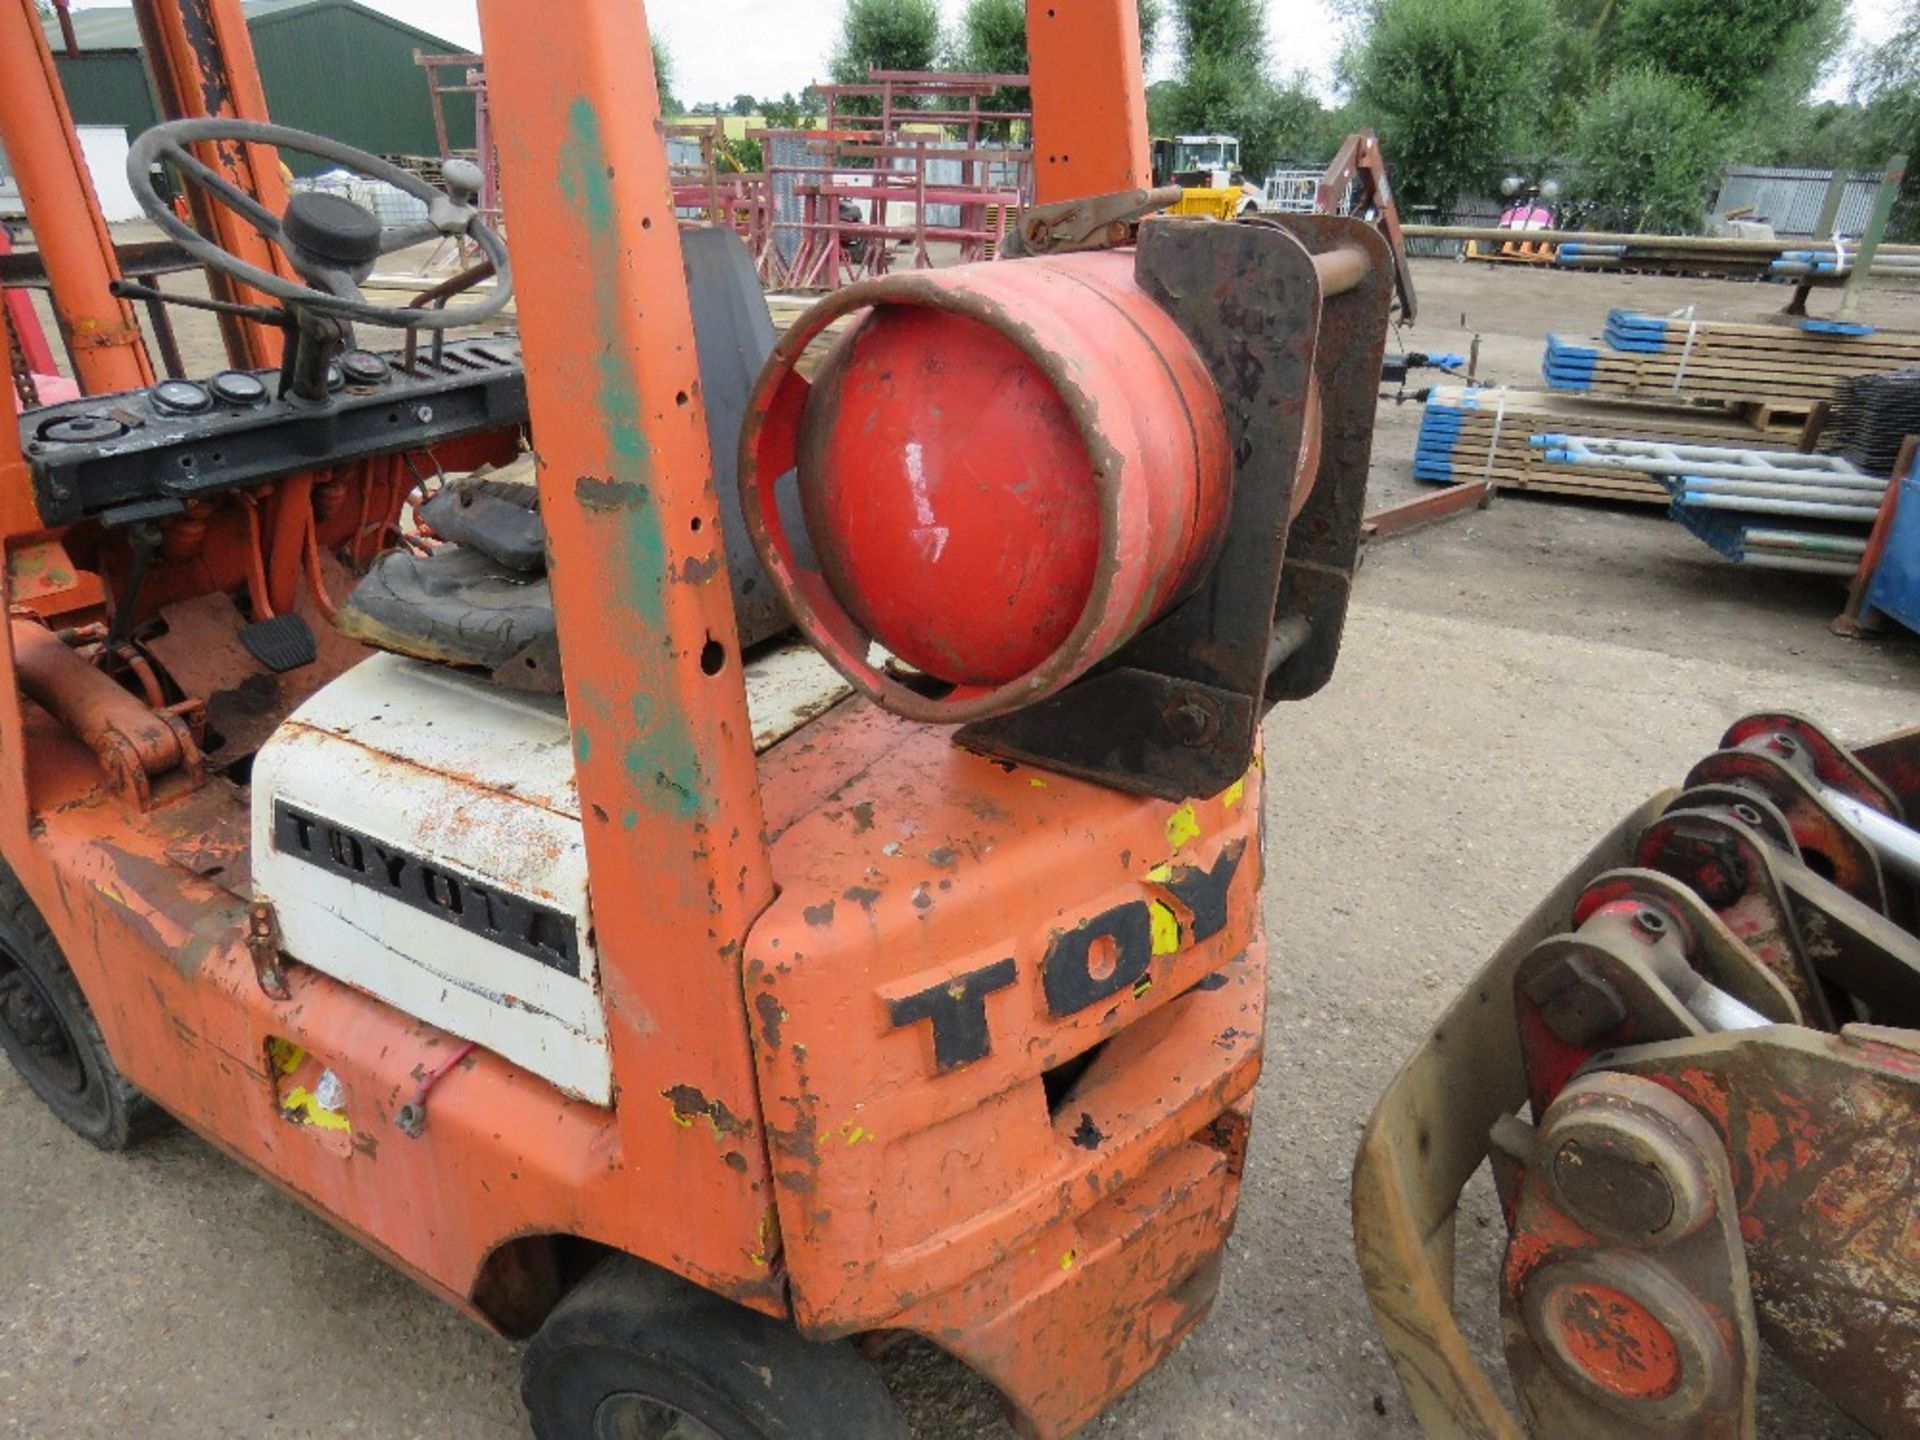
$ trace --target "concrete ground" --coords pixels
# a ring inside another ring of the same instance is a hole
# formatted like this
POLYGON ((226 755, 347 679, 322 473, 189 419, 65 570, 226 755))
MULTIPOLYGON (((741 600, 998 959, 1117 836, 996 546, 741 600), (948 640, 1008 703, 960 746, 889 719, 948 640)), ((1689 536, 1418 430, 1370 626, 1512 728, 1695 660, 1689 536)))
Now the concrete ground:
MULTIPOLYGON (((1679 777, 1741 712, 1763 706, 1802 710, 1862 739, 1912 721, 1920 652, 1904 635, 1866 644, 1837 641, 1824 628, 1841 599, 1832 584, 1729 567, 1654 513, 1512 497, 1449 526, 1376 547, 1361 577, 1340 676, 1322 697, 1278 712, 1269 724, 1271 867, 1266 916, 1273 949, 1269 1053, 1239 1228, 1217 1311, 1179 1354, 1086 1432, 1099 1440, 1239 1440, 1283 1436, 1385 1440, 1417 1433, 1374 1333, 1351 1256, 1346 1179, 1358 1136, 1379 1092, 1434 1018, 1516 923, 1626 809, 1679 777)), ((232 1436, 484 1440, 525 1436, 515 1388, 517 1349, 472 1327, 276 1191, 182 1133, 119 1158, 99 1155, 58 1128, 3 1065, 0 1072, 0 1436, 204 1440, 232 1436)), ((1759 317, 1785 300, 1777 287, 1476 271, 1431 261, 1418 267, 1429 319, 1403 339, 1410 348, 1456 349, 1480 331, 1489 374, 1526 384, 1548 328, 1593 334, 1610 305, 1759 317)), ((983 1389, 936 1356, 908 1351, 886 1365, 924 1440, 1005 1440, 1010 1434, 983 1389)), ((1483 1339, 1500 1223, 1484 1191, 1463 1220, 1461 1294, 1480 1306, 1474 1333, 1483 1339)), ((1775 1433, 1811 1440, 1858 1433, 1789 1378, 1770 1374, 1765 1391, 1775 1433)), ((1385 408, 1373 476, 1379 500, 1404 499, 1418 411, 1385 408)), ((1879 318, 1920 329, 1920 299, 1876 295, 1879 318)))

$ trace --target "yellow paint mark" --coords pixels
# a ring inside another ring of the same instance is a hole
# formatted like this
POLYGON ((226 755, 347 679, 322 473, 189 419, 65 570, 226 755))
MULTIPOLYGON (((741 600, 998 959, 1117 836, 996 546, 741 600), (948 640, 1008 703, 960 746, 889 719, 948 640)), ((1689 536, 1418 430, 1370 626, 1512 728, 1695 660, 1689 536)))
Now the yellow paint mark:
POLYGON ((1077 1261, 1077 1254, 1075 1250, 1069 1249, 1063 1255, 1061 1261, 1061 1267, 1063 1271, 1072 1269, 1077 1261))
POLYGON ((1181 938, 1178 917, 1171 907, 1159 901, 1151 901, 1149 905, 1152 940, 1152 953, 1156 956, 1170 955, 1178 952, 1181 947, 1181 938))
POLYGON ((292 1075, 306 1059, 306 1053, 302 1047, 280 1037, 270 1037, 268 1044, 269 1060, 280 1075, 292 1075))
POLYGON ((691 1129, 694 1122, 694 1116, 683 1114, 677 1109, 673 1107, 670 1100, 670 1115, 676 1125, 683 1129, 691 1129))
POLYGON ((878 1138, 856 1122, 849 1122, 841 1127, 841 1131, 849 1147, 864 1143, 872 1143, 878 1138))
POLYGON ((1149 883, 1164 884, 1170 882, 1173 877, 1173 868, 1171 864, 1163 862, 1147 872, 1145 878, 1149 883))
POLYGON ((1030 777, 1029 782, 1030 787, 1037 789, 1043 789, 1048 788, 1047 782, 1037 777, 1030 777))
POLYGON ((1153 978, 1149 975, 1140 978, 1132 987, 1132 993, 1136 999, 1142 999, 1153 988, 1154 982, 1153 978))
POLYGON ((293 1087, 282 1100, 283 1113, 297 1122, 309 1125, 321 1130, 342 1132, 351 1130, 351 1123, 347 1116, 324 1108, 310 1091, 303 1087, 293 1087))
POLYGON ((1200 836, 1201 828, 1197 820, 1194 806, 1190 802, 1174 813, 1168 820, 1166 830, 1169 845, 1176 852, 1191 840, 1200 836))
POLYGON ((1242 803, 1245 793, 1245 782, 1244 778, 1233 783, 1223 794, 1223 804, 1229 808, 1236 807, 1242 803))

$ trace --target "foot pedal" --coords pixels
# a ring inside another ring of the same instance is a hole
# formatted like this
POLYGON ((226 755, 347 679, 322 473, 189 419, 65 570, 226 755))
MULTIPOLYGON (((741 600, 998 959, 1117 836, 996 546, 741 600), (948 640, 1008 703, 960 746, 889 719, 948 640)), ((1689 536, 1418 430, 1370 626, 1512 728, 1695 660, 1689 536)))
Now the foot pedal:
POLYGON ((275 674, 286 673, 314 663, 317 658, 317 640, 308 622, 296 613, 247 624, 239 632, 239 639, 250 655, 265 668, 275 674))

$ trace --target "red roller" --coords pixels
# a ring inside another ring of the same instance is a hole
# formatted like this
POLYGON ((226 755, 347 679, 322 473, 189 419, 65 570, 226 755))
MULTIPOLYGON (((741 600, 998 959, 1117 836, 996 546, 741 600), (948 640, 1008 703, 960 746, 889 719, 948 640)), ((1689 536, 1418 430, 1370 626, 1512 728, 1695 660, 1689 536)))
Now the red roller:
POLYGON ((817 306, 783 339, 757 389, 743 444, 743 489, 749 526, 772 575, 807 634, 863 692, 901 714, 953 723, 1006 712, 1053 694, 1119 648, 1193 587, 1216 549, 1232 472, 1221 402, 1197 353, 1168 315, 1135 285, 1131 254, 1108 252, 900 275, 849 288, 817 306), (835 319, 866 312, 836 344, 811 388, 794 367, 802 351, 835 319), (877 666, 881 649, 952 689, 937 699, 895 681, 877 666), (779 505, 781 478, 797 468, 798 506, 810 544, 796 545, 779 505))

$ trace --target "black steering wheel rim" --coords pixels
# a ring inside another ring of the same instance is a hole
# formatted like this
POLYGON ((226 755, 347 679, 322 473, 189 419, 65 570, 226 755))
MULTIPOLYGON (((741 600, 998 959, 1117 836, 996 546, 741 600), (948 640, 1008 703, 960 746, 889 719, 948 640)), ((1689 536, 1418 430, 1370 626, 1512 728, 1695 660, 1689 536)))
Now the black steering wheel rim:
MULTIPOLYGON (((418 177, 367 152, 309 132, 261 122, 226 119, 192 119, 160 123, 143 132, 130 148, 126 169, 133 192, 146 215, 199 262, 285 304, 360 322, 401 329, 447 330, 480 326, 500 313, 513 296, 506 242, 472 210, 453 228, 437 228, 437 234, 469 238, 491 262, 495 273, 495 292, 485 300, 436 309, 382 306, 296 282, 251 264, 219 246, 180 219, 152 185, 152 167, 161 160, 172 161, 189 180, 238 213, 265 237, 283 248, 279 218, 205 167, 186 147, 203 143, 257 144, 298 151, 393 186, 454 221, 462 218, 451 199, 418 177)), ((383 255, 405 246, 394 245, 381 249, 383 255)), ((425 237, 409 236, 407 245, 425 237)))

